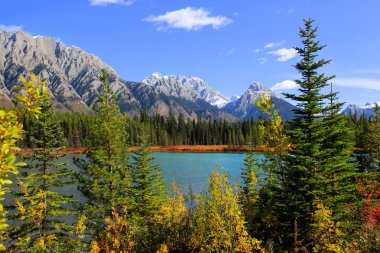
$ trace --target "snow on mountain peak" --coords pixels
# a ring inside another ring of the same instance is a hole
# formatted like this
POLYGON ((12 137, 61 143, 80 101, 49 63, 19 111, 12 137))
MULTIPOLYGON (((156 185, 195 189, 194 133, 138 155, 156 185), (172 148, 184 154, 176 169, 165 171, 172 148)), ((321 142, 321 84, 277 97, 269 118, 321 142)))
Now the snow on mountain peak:
POLYGON ((222 95, 217 91, 213 90, 205 81, 198 77, 178 75, 165 76, 158 72, 154 72, 151 76, 147 77, 142 82, 152 87, 157 91, 165 94, 171 96, 176 96, 184 98, 193 101, 197 99, 201 99, 211 104, 220 108, 227 104, 230 100, 222 95))
POLYGON ((233 96, 232 96, 228 99, 232 102, 233 102, 239 99, 241 96, 235 95, 233 96))

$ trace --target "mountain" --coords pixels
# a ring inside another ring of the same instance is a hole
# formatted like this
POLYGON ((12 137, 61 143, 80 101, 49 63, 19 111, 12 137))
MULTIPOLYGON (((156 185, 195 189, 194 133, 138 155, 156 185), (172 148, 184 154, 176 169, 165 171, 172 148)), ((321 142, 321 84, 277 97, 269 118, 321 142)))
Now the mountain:
POLYGON ((212 88, 204 81, 198 77, 186 76, 171 76, 163 75, 157 72, 146 78, 141 82, 124 81, 113 69, 96 56, 88 53, 75 46, 68 47, 63 43, 48 37, 40 36, 33 36, 25 32, 17 32, 13 33, 2 31, 0 35, 0 107, 12 106, 12 97, 13 87, 18 84, 18 76, 33 73, 49 80, 48 86, 55 110, 87 113, 91 113, 94 104, 101 88, 99 79, 103 68, 110 72, 110 86, 115 91, 121 111, 125 112, 132 116, 143 110, 147 111, 150 115, 157 114, 168 116, 171 112, 176 118, 182 113, 186 119, 206 118, 233 120, 253 117, 258 118, 262 115, 256 106, 251 103, 258 99, 258 94, 263 93, 272 96, 276 107, 285 119, 292 117, 293 105, 278 97, 272 92, 259 83, 253 83, 243 95, 227 98, 212 88))
POLYGON ((242 96, 235 95, 233 96, 232 96, 228 99, 232 102, 233 102, 240 98, 242 96))
POLYGON ((255 101, 259 99, 259 94, 263 94, 271 97, 276 109, 278 109, 283 119, 286 120, 292 118, 293 114, 292 110, 297 108, 283 99, 276 96, 274 92, 268 89, 259 82, 254 82, 244 93, 242 96, 224 106, 222 109, 238 118, 243 119, 252 118, 256 119, 264 116, 261 112, 253 103, 255 101))
POLYGON ((162 75, 161 73, 155 72, 150 76, 144 79, 142 82, 154 88, 157 92, 162 93, 169 96, 173 96, 183 98, 192 101, 196 101, 197 99, 201 99, 216 107, 221 108, 229 102, 231 101, 222 95, 217 91, 213 90, 206 82, 201 79, 197 77, 177 76, 171 75, 173 76, 162 75))
POLYGON ((111 86, 119 97, 120 103, 135 103, 137 102, 123 81, 112 68, 107 65, 94 55, 87 53, 76 46, 68 47, 62 43, 48 37, 38 36, 33 37, 29 34, 24 32, 9 33, 11 32, 0 32, 0 88, 3 88, 3 96, 10 97, 14 86, 18 84, 18 77, 21 75, 27 75, 31 72, 41 75, 42 78, 46 78, 50 81, 48 86, 56 109, 64 111, 90 112, 92 106, 96 99, 100 85, 99 76, 103 68, 107 69, 110 73, 111 79, 111 86))
POLYGON ((364 116, 368 118, 375 115, 375 111, 374 109, 376 105, 379 106, 380 106, 380 101, 377 101, 373 103, 367 103, 363 106, 353 105, 355 104, 350 104, 341 112, 347 115, 355 115, 360 116, 364 114, 364 116))
POLYGON ((109 66, 96 56, 74 46, 69 47, 62 43, 51 38, 42 36, 32 36, 25 32, 17 32, 13 33, 2 31, 0 35, 0 106, 8 106, 12 104, 12 97, 13 87, 18 84, 18 76, 27 75, 31 72, 49 80, 48 88, 56 110, 88 113, 92 111, 92 106, 96 101, 100 88, 99 78, 102 69, 106 69, 110 74, 110 85, 118 97, 119 105, 122 111, 133 115, 144 109, 151 114, 157 113, 167 117, 171 111, 176 117, 182 114, 188 119, 195 119, 199 116, 206 118, 211 117, 216 119, 221 118, 234 121, 235 117, 221 110, 211 104, 219 105, 225 98, 217 92, 212 90, 205 82, 198 78, 192 78, 178 77, 178 82, 184 82, 183 86, 178 85, 178 92, 168 91, 158 85, 125 81, 109 66))

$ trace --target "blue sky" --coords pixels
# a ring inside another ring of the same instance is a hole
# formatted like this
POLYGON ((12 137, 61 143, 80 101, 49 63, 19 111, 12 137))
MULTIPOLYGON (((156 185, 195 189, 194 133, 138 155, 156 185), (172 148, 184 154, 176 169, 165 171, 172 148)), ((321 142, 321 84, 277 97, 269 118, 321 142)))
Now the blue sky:
POLYGON ((153 72, 198 76, 206 81, 214 88, 226 96, 241 95, 253 81, 259 81, 268 87, 275 87, 277 93, 294 91, 292 81, 299 76, 292 66, 297 62, 298 58, 291 48, 299 45, 298 28, 303 25, 302 19, 312 17, 319 28, 319 38, 322 43, 328 45, 321 53, 321 57, 333 60, 330 64, 322 70, 328 74, 335 74, 337 78, 334 83, 342 101, 359 104, 380 100, 380 0, 374 0, 286 0, 191 0, 32 0, 1 0, 0 30, 17 30, 21 29, 34 35, 50 36, 60 40, 68 46, 75 45, 98 56, 117 71, 125 80, 140 81, 153 72))

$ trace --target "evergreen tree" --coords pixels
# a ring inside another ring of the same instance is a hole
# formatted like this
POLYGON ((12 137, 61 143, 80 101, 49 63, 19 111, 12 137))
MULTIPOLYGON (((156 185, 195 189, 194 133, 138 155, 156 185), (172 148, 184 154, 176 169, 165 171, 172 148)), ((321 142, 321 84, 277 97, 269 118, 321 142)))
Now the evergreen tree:
POLYGON ((331 90, 329 94, 329 102, 325 109, 324 121, 325 127, 324 139, 321 148, 323 155, 321 159, 321 164, 322 168, 320 176, 321 180, 319 182, 321 191, 317 193, 318 197, 325 207, 332 211, 332 220, 340 223, 336 224, 345 232, 344 228, 353 228, 355 222, 352 216, 353 204, 357 203, 356 188, 356 183, 355 179, 358 175, 356 172, 356 165, 352 162, 353 136, 353 132, 347 127, 346 116, 340 113, 342 109, 343 103, 338 102, 337 92, 333 92, 331 83, 331 90))
POLYGON ((379 178, 380 174, 380 108, 377 104, 375 108, 375 113, 374 117, 371 118, 368 123, 368 129, 365 147, 366 152, 367 151, 368 158, 367 165, 368 163, 368 168, 366 172, 370 172, 375 178, 379 178))
POLYGON ((90 232, 95 237, 100 234, 106 225, 106 219, 111 218, 115 212, 122 216, 126 206, 132 206, 132 201, 129 191, 131 185, 130 174, 130 165, 128 160, 126 122, 125 117, 120 114, 115 95, 109 85, 109 74, 103 70, 101 79, 102 83, 98 101, 94 109, 97 113, 95 116, 94 123, 90 129, 90 134, 88 151, 86 160, 75 160, 76 165, 79 167, 80 171, 77 175, 79 182, 79 189, 87 199, 86 203, 82 207, 87 215, 90 232))
POLYGON ((154 252, 159 248, 157 248, 162 242, 160 237, 155 230, 150 228, 156 227, 154 216, 159 212, 161 207, 166 204, 168 199, 166 186, 164 182, 161 167, 155 163, 155 159, 152 155, 152 153, 148 148, 145 137, 143 138, 142 143, 137 151, 134 151, 131 175, 132 182, 131 187, 131 193, 134 203, 132 207, 131 214, 133 219, 139 228, 139 232, 137 236, 139 242, 138 251, 143 252, 154 252))
POLYGON ((135 205, 133 209, 134 213, 143 218, 148 218, 153 216, 167 200, 167 190, 163 178, 161 167, 155 163, 155 159, 152 155, 152 151, 149 150, 146 142, 144 139, 138 150, 134 152, 131 176, 132 184, 131 183, 132 191, 132 195, 135 205))
MULTIPOLYGON (((284 179, 285 183, 283 212, 280 216, 284 225, 285 242, 288 248, 294 243, 296 247, 302 245, 313 248, 315 241, 308 236, 314 220, 318 202, 320 201, 329 208, 335 207, 339 201, 339 194, 344 194, 339 205, 344 206, 349 200, 343 190, 352 189, 352 167, 348 162, 348 155, 349 143, 344 144, 343 138, 347 137, 348 133, 341 118, 336 113, 341 106, 340 102, 327 104, 329 99, 335 97, 334 93, 323 94, 321 90, 330 84, 327 83, 335 77, 318 73, 319 69, 331 61, 317 58, 318 52, 325 47, 320 45, 319 41, 316 41, 317 29, 312 27, 314 20, 305 20, 305 28, 301 28, 299 34, 302 40, 303 47, 295 48, 302 58, 295 66, 303 78, 294 81, 300 86, 299 95, 291 94, 283 94, 297 103, 298 108, 294 110, 296 116, 290 123, 291 129, 289 133, 293 145, 285 159, 285 168, 284 179), (333 193, 332 197, 327 195, 333 193)), ((337 217, 342 214, 342 210, 337 210, 337 217)))
POLYGON ((17 209, 12 219, 17 221, 17 225, 10 230, 9 234, 11 239, 9 243, 11 250, 20 250, 24 252, 62 252, 68 250, 72 252, 80 252, 79 234, 75 235, 77 228, 75 225, 66 221, 69 218, 73 219, 75 213, 72 208, 73 198, 68 196, 58 193, 58 189, 68 184, 72 183, 70 179, 72 173, 68 171, 66 164, 57 162, 57 159, 62 156, 55 154, 62 149, 63 135, 62 130, 58 124, 54 119, 54 113, 52 110, 52 103, 46 99, 41 104, 41 113, 38 119, 32 127, 31 142, 34 148, 31 156, 26 158, 28 165, 22 168, 19 182, 20 190, 18 193, 14 193, 16 197, 16 202, 15 206, 17 209))
POLYGON ((253 149, 254 148, 250 147, 246 156, 244 160, 244 164, 242 168, 241 169, 241 176, 243 180, 242 193, 247 202, 252 204, 257 197, 257 176, 255 171, 256 171, 258 167, 258 163, 257 160, 254 155, 253 149))

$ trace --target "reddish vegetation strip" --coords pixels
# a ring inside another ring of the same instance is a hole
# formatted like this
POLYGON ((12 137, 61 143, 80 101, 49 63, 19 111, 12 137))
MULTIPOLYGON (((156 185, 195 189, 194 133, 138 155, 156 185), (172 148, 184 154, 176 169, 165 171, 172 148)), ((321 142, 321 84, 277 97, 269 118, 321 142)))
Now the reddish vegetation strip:
MULTIPOLYGON (((175 145, 171 146, 151 146, 149 149, 153 151, 166 152, 197 152, 201 153, 206 152, 243 152, 248 150, 248 147, 244 145, 239 146, 217 145, 175 145)), ((67 148, 55 153, 62 154, 82 154, 86 152, 86 148, 67 148)), ((19 151, 18 150, 17 154, 22 155, 27 155, 32 153, 32 149, 23 149, 19 151)), ((254 152, 263 153, 263 147, 259 146, 254 147, 254 152)), ((130 147, 129 150, 134 151, 138 150, 138 147, 130 147)))

